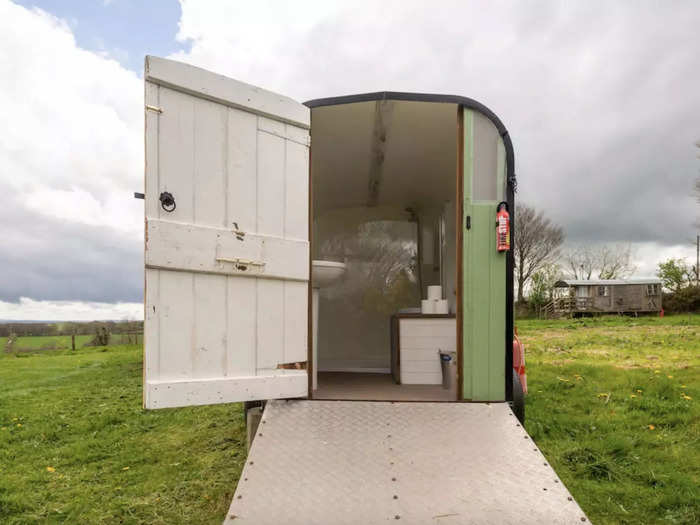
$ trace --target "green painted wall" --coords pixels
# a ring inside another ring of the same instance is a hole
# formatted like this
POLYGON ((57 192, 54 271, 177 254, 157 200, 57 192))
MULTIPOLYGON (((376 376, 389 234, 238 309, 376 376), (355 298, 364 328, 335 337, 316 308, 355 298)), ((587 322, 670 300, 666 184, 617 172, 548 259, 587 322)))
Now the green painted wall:
POLYGON ((496 169, 493 175, 497 180, 498 199, 493 201, 474 201, 472 194, 475 158, 480 152, 474 151, 475 115, 472 110, 463 109, 464 113, 464 218, 471 216, 471 229, 467 230, 463 224, 463 327, 463 389, 464 399, 476 401, 505 401, 505 316, 506 294, 506 253, 499 253, 496 248, 496 205, 503 199, 505 171, 504 148, 500 137, 497 149, 496 169))

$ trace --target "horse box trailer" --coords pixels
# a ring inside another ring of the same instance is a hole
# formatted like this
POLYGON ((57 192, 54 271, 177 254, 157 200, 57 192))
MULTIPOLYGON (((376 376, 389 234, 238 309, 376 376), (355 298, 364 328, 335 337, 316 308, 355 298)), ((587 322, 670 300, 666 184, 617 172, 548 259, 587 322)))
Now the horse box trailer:
POLYGON ((513 255, 508 249, 508 211, 513 222, 515 181, 513 148, 506 129, 495 114, 475 100, 456 96, 385 92, 321 99, 301 104, 286 97, 188 65, 148 56, 145 65, 145 301, 144 406, 149 409, 236 402, 266 402, 226 522, 259 524, 414 523, 579 523, 586 518, 522 426, 512 409, 523 393, 513 366, 513 255))

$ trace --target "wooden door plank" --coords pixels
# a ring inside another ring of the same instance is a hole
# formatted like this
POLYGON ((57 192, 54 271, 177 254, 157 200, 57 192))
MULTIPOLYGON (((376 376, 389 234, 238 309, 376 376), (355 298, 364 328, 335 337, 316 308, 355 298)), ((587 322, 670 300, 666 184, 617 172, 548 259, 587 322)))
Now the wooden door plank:
POLYGON ((307 360, 308 339, 307 322, 308 309, 307 307, 308 283, 304 282, 285 281, 284 286, 284 342, 283 363, 303 362, 307 360))
POLYGON ((150 220, 147 225, 146 267, 241 276, 256 276, 264 278, 308 281, 309 242, 243 233, 231 230, 157 220, 150 220))
POLYGON ((194 207, 194 222, 199 225, 226 226, 226 203, 228 178, 226 173, 227 163, 227 138, 228 126, 227 121, 228 113, 226 107, 206 100, 195 100, 194 111, 194 155, 195 171, 193 175, 194 207))
POLYGON ((146 80, 202 98, 235 108, 243 109, 249 112, 292 124, 307 130, 310 126, 310 109, 287 97, 190 65, 154 56, 147 56, 144 75, 146 80))
POLYGON ((265 279, 257 279, 257 290, 258 294, 257 305, 257 345, 256 368, 258 373, 276 369, 277 365, 284 362, 284 341, 285 337, 284 330, 285 305, 284 298, 284 282, 265 279))
POLYGON ((256 374, 257 317, 257 280, 227 277, 226 281, 227 301, 227 353, 226 376, 251 376, 256 374))
POLYGON ((257 233, 281 238, 284 234, 285 200, 285 140, 271 134, 259 131, 258 135, 257 178, 257 233))
POLYGON ((159 117, 158 153, 159 165, 159 187, 157 191, 158 195, 150 195, 150 200, 155 198, 158 203, 158 218, 167 216, 168 220, 184 222, 194 222, 194 188, 193 179, 195 171, 194 158, 194 108, 195 100, 189 96, 167 88, 160 88, 160 106, 162 112, 159 117), (174 195, 177 207, 171 212, 163 212, 157 199, 160 193, 167 191, 174 195))
POLYGON ((251 113, 229 108, 228 112, 227 197, 227 228, 233 228, 252 233, 257 233, 257 117, 251 113))
POLYGON ((155 310, 160 312, 159 323, 160 342, 159 373, 159 378, 184 379, 191 377, 192 373, 194 338, 194 324, 195 306, 193 289, 194 277, 193 273, 172 271, 160 271, 159 276, 160 283, 159 304, 155 310))
POLYGON ((194 294, 193 298, 195 307, 193 362, 192 378, 212 378, 221 377, 227 368, 227 355, 226 351, 227 339, 227 315, 226 276, 206 274, 194 274, 194 294))

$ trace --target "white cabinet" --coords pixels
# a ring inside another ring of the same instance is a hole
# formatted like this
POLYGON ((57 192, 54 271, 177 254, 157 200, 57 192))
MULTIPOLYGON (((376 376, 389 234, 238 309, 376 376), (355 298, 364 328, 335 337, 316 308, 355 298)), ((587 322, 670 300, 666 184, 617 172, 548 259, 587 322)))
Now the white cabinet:
POLYGON ((400 383, 405 384, 442 384, 442 372, 438 352, 441 351, 456 352, 456 321, 454 317, 429 317, 417 316, 415 317, 398 317, 398 365, 400 372, 400 383))

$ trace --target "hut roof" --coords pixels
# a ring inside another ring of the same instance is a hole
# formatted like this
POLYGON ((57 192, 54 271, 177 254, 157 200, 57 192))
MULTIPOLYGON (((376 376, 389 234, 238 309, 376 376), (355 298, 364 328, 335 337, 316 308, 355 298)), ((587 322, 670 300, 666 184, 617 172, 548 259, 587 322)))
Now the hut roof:
POLYGON ((560 280, 555 283, 555 287, 587 286, 603 286, 628 285, 662 284, 661 279, 653 277, 646 278, 624 279, 612 279, 608 280, 600 279, 582 280, 572 279, 560 280))

